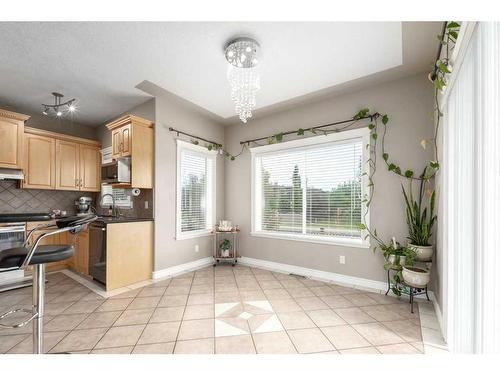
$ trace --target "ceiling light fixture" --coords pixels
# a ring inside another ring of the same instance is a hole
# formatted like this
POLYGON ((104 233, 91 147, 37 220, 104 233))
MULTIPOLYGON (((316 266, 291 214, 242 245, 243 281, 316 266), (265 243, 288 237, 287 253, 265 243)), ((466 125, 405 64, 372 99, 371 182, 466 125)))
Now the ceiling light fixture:
POLYGON ((51 93, 54 97, 54 104, 50 105, 51 104, 41 104, 44 108, 42 112, 43 115, 49 115, 53 113, 58 117, 62 117, 64 114, 63 110, 66 109, 66 113, 67 112, 75 113, 76 109, 75 103, 76 99, 72 99, 65 102, 61 102, 64 95, 56 92, 51 93))
POLYGON ((231 98, 235 104, 235 110, 240 119, 243 123, 247 123, 248 118, 252 118, 252 111, 256 105, 256 94, 260 87, 260 79, 257 67, 258 63, 258 55, 260 48, 259 44, 255 40, 248 38, 238 38, 229 42, 225 48, 225 55, 228 65, 227 77, 231 87, 231 98))

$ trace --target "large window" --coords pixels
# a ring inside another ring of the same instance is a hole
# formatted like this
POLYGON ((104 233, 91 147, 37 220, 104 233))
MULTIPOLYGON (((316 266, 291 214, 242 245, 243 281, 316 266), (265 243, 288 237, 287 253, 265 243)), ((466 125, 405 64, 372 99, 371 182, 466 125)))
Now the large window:
POLYGON ((215 171, 216 157, 215 152, 210 152, 206 148, 178 140, 177 143, 177 221, 176 238, 179 239, 191 238, 209 233, 213 227, 215 219, 215 171))
POLYGON ((365 146, 369 140, 369 133, 367 129, 358 129, 324 136, 304 139, 266 146, 252 148, 253 182, 253 234, 258 235, 310 241, 331 242, 356 246, 366 246, 360 227, 365 208, 362 200, 367 191, 365 171, 368 150, 365 146))

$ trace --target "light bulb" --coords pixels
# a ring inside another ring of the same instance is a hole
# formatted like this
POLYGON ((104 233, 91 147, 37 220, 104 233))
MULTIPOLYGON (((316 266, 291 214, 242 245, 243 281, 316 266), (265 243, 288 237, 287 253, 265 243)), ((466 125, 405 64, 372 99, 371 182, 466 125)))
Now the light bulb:
POLYGON ((230 57, 233 57, 234 53, 233 51, 229 51, 227 55, 230 57))
POLYGON ((252 48, 251 50, 251 47, 247 46, 246 48, 246 52, 251 52, 252 48))
POLYGON ((59 110, 57 110, 56 114, 59 118, 60 117, 62 116, 62 112, 59 110))
POLYGON ((244 54, 242 54, 240 58, 241 62, 244 62, 246 59, 246 55, 244 54))
POLYGON ((76 109, 76 107, 72 104, 71 103, 68 107, 68 109, 70 112, 74 112, 76 109))

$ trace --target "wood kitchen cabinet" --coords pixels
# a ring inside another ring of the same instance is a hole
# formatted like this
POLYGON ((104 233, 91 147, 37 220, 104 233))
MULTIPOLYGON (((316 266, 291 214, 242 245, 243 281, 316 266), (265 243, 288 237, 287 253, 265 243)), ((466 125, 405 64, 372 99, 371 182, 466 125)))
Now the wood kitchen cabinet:
POLYGON ((126 115, 106 125, 112 134, 112 158, 115 159, 122 157, 131 157, 131 182, 130 187, 147 188, 153 188, 154 144, 154 135, 153 124, 151 121, 132 115, 126 115))
POLYGON ((24 139, 24 171, 25 177, 22 183, 22 188, 47 189, 55 189, 55 139, 44 136, 32 134, 25 134, 24 139))
POLYGON ((29 116, 1 109, 0 110, 0 167, 6 168, 21 169, 23 166, 23 143, 24 123, 31 117, 29 116))
POLYGON ((27 127, 24 135, 25 161, 24 165, 25 181, 21 183, 23 188, 30 188, 96 192, 100 191, 100 146, 99 142, 27 127))
POLYGON ((68 236, 73 243, 75 250, 71 263, 69 266, 81 274, 89 276, 89 233, 88 229, 86 229, 75 235, 69 234, 68 236))

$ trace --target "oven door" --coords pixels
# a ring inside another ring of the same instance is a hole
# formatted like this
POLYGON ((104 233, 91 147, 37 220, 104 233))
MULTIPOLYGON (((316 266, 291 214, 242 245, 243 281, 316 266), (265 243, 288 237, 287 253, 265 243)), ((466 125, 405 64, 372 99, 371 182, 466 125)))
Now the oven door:
MULTIPOLYGON (((25 240, 25 223, 7 223, 5 224, 0 224, 0 252, 6 249, 22 246, 25 240)), ((17 270, 1 269, 0 267, 0 284, 8 283, 20 278, 24 276, 24 270, 17 270)))

